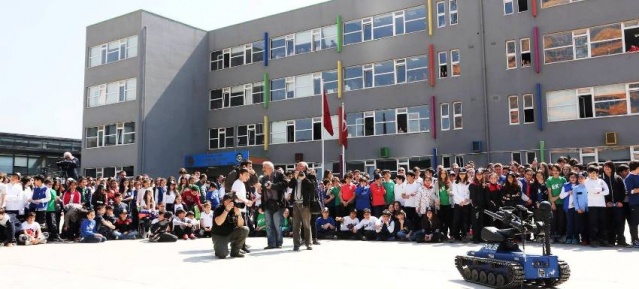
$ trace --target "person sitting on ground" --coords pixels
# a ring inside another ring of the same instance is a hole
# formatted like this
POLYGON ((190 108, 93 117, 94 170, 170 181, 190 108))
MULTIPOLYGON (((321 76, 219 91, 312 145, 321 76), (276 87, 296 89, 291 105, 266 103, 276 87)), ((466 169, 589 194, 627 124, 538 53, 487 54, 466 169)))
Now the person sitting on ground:
POLYGON ((255 237, 266 237, 266 220, 264 211, 262 206, 258 206, 258 212, 256 218, 255 229, 253 235, 255 237))
POLYGON ((381 218, 376 221, 375 227, 377 235, 377 241, 391 241, 395 240, 394 236, 395 224, 391 218, 391 212, 385 209, 382 213, 381 218))
POLYGON ((170 233, 170 225, 173 214, 170 212, 165 212, 164 214, 160 214, 153 222, 151 227, 150 232, 149 242, 176 242, 178 239, 178 237, 170 233))
POLYGON ((417 243, 438 243, 442 242, 443 235, 441 232, 441 223, 438 219, 432 208, 428 208, 422 220, 422 229, 421 233, 416 235, 417 243))
POLYGON ((288 208, 285 208, 283 212, 283 216, 281 225, 283 237, 292 237, 292 230, 290 212, 288 208))
POLYGON ((175 217, 173 219, 173 229, 175 234, 185 240, 191 239, 195 239, 193 232, 193 224, 187 220, 186 216, 186 212, 183 210, 178 210, 175 217))
POLYGON ((26 221, 22 223, 19 233, 18 240, 18 245, 32 245, 45 244, 47 241, 47 239, 42 232, 40 224, 37 222, 35 222, 36 214, 35 212, 28 213, 26 221))
POLYGON ((106 241, 106 237, 100 234, 95 231, 96 223, 94 219, 96 215, 94 210, 88 210, 87 212, 86 219, 83 220, 81 225, 80 234, 82 238, 81 241, 83 243, 100 243, 106 241))
POLYGON ((0 240, 3 246, 12 247, 15 242, 16 244, 15 235, 15 225, 11 220, 10 215, 6 213, 4 208, 0 208, 0 240))
POLYGON ((122 194, 118 193, 115 193, 114 197, 114 201, 112 206, 113 208, 113 212, 115 216, 119 216, 122 211, 130 211, 127 209, 129 209, 127 204, 123 202, 123 198, 122 194))
POLYGON ((408 241, 413 239, 412 225, 408 219, 406 219, 406 213, 402 210, 395 214, 396 219, 395 221, 396 227, 395 227, 397 239, 400 241, 408 241))
POLYGON ((364 209, 363 215, 365 216, 361 219, 358 225, 353 228, 353 233, 358 234, 356 235, 364 241, 369 240, 376 240, 377 234, 375 225, 378 220, 377 218, 371 215, 371 209, 364 209))
POLYGON ((192 211, 188 211, 186 215, 186 221, 194 226, 192 226, 193 235, 198 232, 200 228, 199 221, 200 220, 196 220, 195 215, 196 214, 192 211))
POLYGON ((316 219, 314 225, 316 226, 317 236, 318 239, 332 239, 336 238, 336 224, 334 218, 330 217, 330 213, 329 208, 325 207, 322 211, 321 216, 316 219))
POLYGON ((233 201, 233 196, 229 195, 225 195, 222 200, 222 205, 215 210, 214 215, 213 229, 212 231, 214 247, 214 253, 217 258, 224 259, 229 255, 229 242, 231 245, 230 257, 244 257, 240 250, 244 244, 248 235, 249 231, 248 227, 246 226, 240 209, 234 206, 233 201))
POLYGON ((97 205, 95 210, 96 214, 95 221, 96 222, 95 231, 106 237, 109 239, 117 239, 114 231, 116 228, 114 224, 105 218, 106 210, 105 205, 97 205))
POLYGON ((338 233, 338 237, 342 239, 353 239, 357 236, 354 232, 355 226, 359 225, 359 220, 357 217, 357 209, 352 209, 349 214, 349 215, 342 218, 338 218, 341 223, 340 227, 340 231, 338 233))
MULTIPOLYGON (((198 233, 198 236, 202 238, 207 237, 211 237, 211 232, 213 225, 213 219, 214 213, 211 209, 212 205, 208 202, 206 202, 203 206, 204 211, 201 213, 200 218, 200 229, 198 233)), ((212 186, 215 183, 211 183, 212 186)))
POLYGON ((136 228, 132 225, 133 221, 128 215, 128 211, 121 211, 119 216, 115 223, 115 228, 116 228, 113 232, 117 239, 123 240, 127 240, 136 239, 138 235, 136 228))

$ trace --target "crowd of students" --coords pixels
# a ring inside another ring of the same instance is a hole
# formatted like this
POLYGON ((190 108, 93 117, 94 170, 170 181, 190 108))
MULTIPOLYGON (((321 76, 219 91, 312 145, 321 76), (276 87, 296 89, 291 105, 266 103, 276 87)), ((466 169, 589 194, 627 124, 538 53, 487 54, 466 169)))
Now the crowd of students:
MULTIPOLYGON (((430 242, 480 242, 480 232, 484 226, 502 226, 483 214, 484 210, 497 211, 500 207, 522 205, 534 212, 541 201, 550 201, 553 212, 551 241, 557 243, 603 246, 629 246, 639 248, 637 229, 639 222, 639 161, 618 165, 612 162, 584 164, 563 157, 555 164, 537 163, 521 165, 514 162, 510 165, 490 164, 481 169, 471 162, 462 167, 456 164, 449 170, 441 168, 422 170, 416 167, 409 171, 402 167, 395 173, 379 169, 370 175, 354 170, 339 178, 329 171, 324 171, 323 180, 317 183, 317 198, 321 204, 321 214, 313 216, 313 241, 319 245, 318 239, 347 239, 362 240, 430 242), (629 226, 631 238, 627 243, 625 235, 626 222, 629 226)), ((23 177, 18 174, 0 174, 0 240, 4 246, 43 244, 49 242, 72 241, 95 243, 107 241, 146 238, 151 242, 173 242, 211 236, 215 208, 219 206, 224 195, 237 185, 237 170, 212 180, 197 171, 191 175, 183 168, 177 177, 151 179, 147 174, 128 179, 124 170, 113 178, 87 178, 56 180, 41 176, 23 177)), ((247 195, 239 200, 247 205, 245 212, 252 237, 266 237, 266 223, 260 195, 259 177, 248 162, 249 177, 238 184, 246 186, 247 195)), ((292 236, 292 208, 285 208, 281 225, 284 236, 292 236)), ((288 180, 293 174, 283 172, 280 168, 288 180)))

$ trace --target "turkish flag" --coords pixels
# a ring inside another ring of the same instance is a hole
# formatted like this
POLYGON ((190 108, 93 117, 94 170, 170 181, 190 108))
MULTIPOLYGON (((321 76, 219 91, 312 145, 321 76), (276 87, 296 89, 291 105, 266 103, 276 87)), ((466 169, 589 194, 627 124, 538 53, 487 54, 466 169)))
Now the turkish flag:
POLYGON ((339 143, 344 146, 345 149, 347 149, 347 139, 348 135, 346 117, 343 105, 338 108, 339 126, 340 131, 339 134, 339 143))
POLYGON ((327 132, 332 136, 334 135, 332 121, 328 103, 327 96, 326 92, 324 90, 323 97, 323 125, 327 132))

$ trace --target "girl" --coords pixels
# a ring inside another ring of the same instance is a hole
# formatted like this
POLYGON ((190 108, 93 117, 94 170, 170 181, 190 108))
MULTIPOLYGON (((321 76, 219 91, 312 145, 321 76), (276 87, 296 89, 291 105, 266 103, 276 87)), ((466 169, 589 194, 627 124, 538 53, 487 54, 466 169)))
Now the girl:
POLYGON ((91 204, 93 208, 97 208, 98 205, 106 206, 108 201, 108 197, 104 186, 102 185, 98 185, 97 189, 96 187, 96 192, 92 195, 91 200, 91 204))
POLYGON ((385 201, 384 197, 386 193, 385 187, 382 183, 382 175, 375 175, 374 181, 370 186, 370 190, 372 201, 372 207, 373 215, 379 218, 384 210, 385 206, 385 201))
POLYGON ((573 192, 573 188, 579 183, 577 183, 578 179, 577 176, 574 172, 570 172, 568 175, 569 182, 564 185, 560 194, 560 198, 564 200, 564 208, 566 212, 567 222, 567 232, 566 237, 565 244, 579 244, 579 236, 576 230, 577 226, 576 211, 574 206, 574 202, 575 196, 573 192))
POLYGON ((481 232, 484 226, 484 212, 483 212, 486 207, 487 191, 487 186, 484 180, 484 176, 483 169, 480 168, 475 175, 473 182, 469 185, 470 197, 472 205, 472 226, 473 234, 472 238, 473 243, 477 243, 481 242, 481 232))
POLYGON ((456 181, 453 185, 453 199, 455 204, 454 209, 454 214, 453 229, 451 234, 451 238, 455 237, 455 240, 461 241, 466 237, 469 230, 471 208, 470 201, 469 182, 466 170, 463 168, 459 170, 459 175, 456 181))
MULTIPOLYGON (((179 210, 184 210, 184 206, 182 202, 182 198, 181 195, 178 194, 175 199, 174 205, 173 208, 173 213, 174 213, 179 210)), ((168 212, 168 209, 167 210, 168 212)))
POLYGON ((67 205, 71 203, 77 204, 81 204, 81 196, 78 190, 77 189, 77 182, 74 180, 70 180, 68 186, 69 184, 69 186, 68 190, 64 192, 63 199, 63 205, 67 205))
POLYGON ((436 199, 435 204, 437 211, 438 219, 441 220, 441 227, 444 238, 447 238, 450 225, 452 224, 453 215, 452 211, 452 207, 450 201, 450 194, 452 194, 452 183, 448 174, 447 170, 441 169, 438 175, 437 181, 439 190, 437 194, 439 199, 436 199))
POLYGON ((163 203, 165 204, 167 212, 174 212, 174 207, 175 199, 178 197, 177 188, 175 181, 171 181, 169 184, 168 188, 163 198, 163 203))
POLYGON ((400 211, 395 213, 396 223, 395 221, 396 226, 397 234, 396 232, 397 238, 398 240, 403 241, 408 241, 411 239, 412 231, 411 229, 412 227, 409 220, 406 219, 406 214, 404 211, 400 211))
POLYGON ((367 179, 363 177, 359 180, 359 184, 355 190, 355 196, 356 194, 355 202, 355 206, 357 210, 357 215, 359 219, 363 218, 364 213, 364 209, 371 209, 371 197, 370 190, 367 179))
POLYGON ((108 203, 111 204, 113 201, 116 192, 119 192, 118 183, 115 179, 112 179, 107 182, 109 184, 106 193, 108 199, 108 203))
POLYGON ((418 237, 417 242, 422 243, 437 243, 441 242, 444 237, 441 232, 441 222, 437 218, 436 214, 432 210, 428 210, 424 216, 422 223, 423 234, 418 237))
POLYGON ((509 173, 506 178, 506 182, 505 182, 501 192, 502 200, 502 206, 514 207, 522 203, 521 195, 522 196, 520 187, 518 181, 513 173, 509 173))

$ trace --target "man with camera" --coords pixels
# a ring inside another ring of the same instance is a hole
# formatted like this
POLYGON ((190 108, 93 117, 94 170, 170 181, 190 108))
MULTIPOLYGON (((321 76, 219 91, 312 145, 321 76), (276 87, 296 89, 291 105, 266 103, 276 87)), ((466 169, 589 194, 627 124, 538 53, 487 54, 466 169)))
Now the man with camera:
POLYGON ((299 162, 296 167, 293 177, 289 183, 288 187, 292 189, 290 199, 293 204, 293 231, 294 251, 299 251, 300 243, 300 225, 302 225, 304 232, 304 239, 306 244, 307 250, 312 250, 311 244, 312 240, 311 231, 311 213, 310 206, 316 192, 316 179, 314 175, 307 175, 308 164, 304 162, 299 162))
POLYGON ((214 218, 213 227, 211 232, 214 245, 214 253, 217 258, 224 259, 229 255, 229 243, 231 243, 231 249, 230 256, 240 258, 245 256, 240 251, 240 250, 244 244, 249 232, 248 227, 244 225, 244 219, 240 210, 235 204, 236 198, 232 195, 225 195, 222 201, 222 205, 214 211, 214 218))
POLYGON ((77 170, 80 166, 79 160, 73 156, 70 152, 65 152, 63 156, 65 158, 62 160, 57 162, 56 165, 65 172, 66 176, 66 178, 73 178, 74 180, 78 180, 78 172, 77 170))
POLYGON ((268 245, 265 250, 277 248, 281 248, 283 243, 283 237, 281 224, 283 220, 283 212, 285 207, 283 201, 285 191, 288 185, 282 174, 274 170, 274 166, 272 162, 267 161, 262 163, 264 175, 261 180, 262 196, 262 203, 264 208, 267 238, 268 245))

